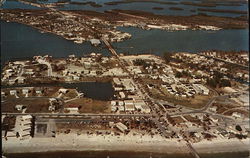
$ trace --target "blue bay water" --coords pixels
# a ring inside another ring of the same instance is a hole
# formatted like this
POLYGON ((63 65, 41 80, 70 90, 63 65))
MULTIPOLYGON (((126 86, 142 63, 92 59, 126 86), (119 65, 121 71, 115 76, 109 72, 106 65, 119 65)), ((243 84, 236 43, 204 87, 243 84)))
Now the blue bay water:
MULTIPOLYGON (((199 13, 205 13, 209 15, 219 16, 232 17, 237 17, 241 15, 241 14, 226 13, 210 12, 201 11, 197 11, 194 13, 189 10, 195 10, 198 8, 220 9, 235 10, 242 10, 246 11, 248 10, 248 6, 247 4, 243 4, 240 6, 221 6, 219 5, 215 7, 203 7, 187 5, 180 4, 174 5, 166 4, 162 4, 147 2, 148 3, 139 2, 129 3, 114 5, 106 5, 103 3, 114 1, 112 0, 70 0, 73 2, 88 2, 90 1, 95 2, 102 5, 102 7, 93 7, 90 5, 65 4, 62 8, 58 8, 58 9, 65 10, 90 10, 94 11, 103 12, 107 10, 117 9, 130 10, 135 10, 151 12, 156 14, 165 15, 187 16, 192 15, 199 13), (180 11, 177 10, 173 10, 169 9, 171 7, 177 7, 185 9, 180 11), (162 10, 156 10, 152 8, 154 7, 160 7, 164 9, 162 10)), ((8 9, 14 9, 18 8, 23 9, 39 9, 39 8, 24 4, 15 0, 6 0, 5 4, 1 8, 8 9)), ((51 3, 60 2, 60 0, 50 0, 46 1, 36 1, 39 3, 51 3)), ((182 1, 178 0, 177 1, 173 1, 171 2, 176 2, 178 3, 182 1)), ((184 0, 187 1, 193 1, 197 2, 198 1, 192 0, 184 0)))
MULTIPOLYGON (((211 7, 202 7, 187 5, 180 4, 176 5, 164 4, 151 3, 147 2, 148 3, 139 2, 135 2, 133 3, 129 3, 114 5, 107 5, 103 4, 102 3, 103 7, 92 7, 89 5, 84 5, 68 4, 64 5, 64 7, 59 9, 66 10, 91 10, 96 11, 103 12, 107 10, 119 9, 126 10, 135 10, 151 12, 155 14, 164 15, 165 15, 188 16, 197 14, 198 13, 205 13, 208 15, 220 16, 231 17, 236 17, 240 16, 240 14, 226 13, 212 12, 198 11, 194 13, 189 10, 195 10, 198 8, 204 8, 211 9, 211 8, 211 7), (174 10, 168 9, 171 7, 176 7, 183 8, 183 10, 174 10), (152 8, 154 7, 159 7, 164 9, 161 10, 156 10, 152 8)), ((220 6, 212 7, 213 8, 216 9, 221 9, 240 10, 247 10, 247 5, 243 5, 241 6, 220 6)), ((82 1, 80 0, 74 0, 80 2, 82 1)))
POLYGON ((18 58, 23 58, 32 57, 36 55, 44 55, 48 54, 57 57, 65 57, 71 54, 75 54, 81 56, 92 52, 101 53, 105 55, 109 55, 108 49, 103 49, 99 47, 94 47, 88 42, 81 44, 77 44, 72 41, 68 41, 61 37, 50 33, 41 33, 37 30, 31 27, 24 25, 16 23, 9 23, 2 21, 1 22, 1 58, 2 62, 13 59, 18 58))
MULTIPOLYGON (((112 43, 118 53, 139 54, 151 53, 153 54, 160 55, 165 52, 181 52, 185 51, 192 52, 196 52, 215 49, 220 50, 242 50, 249 51, 248 40, 248 29, 242 30, 231 30, 209 31, 190 31, 192 30, 171 32, 160 30, 143 30, 138 28, 128 27, 130 28, 120 27, 119 30, 131 33, 133 38, 117 43, 112 43)), ((36 55, 44 55, 49 54, 55 57, 66 57, 71 54, 81 56, 92 52, 101 53, 104 55, 111 55, 104 45, 98 47, 93 47, 89 42, 85 42, 82 44, 77 44, 72 41, 69 41, 59 36, 49 33, 41 33, 37 30, 31 27, 22 24, 14 23, 8 23, 1 20, 1 58, 2 62, 13 59, 32 57, 36 55)))
POLYGON ((132 38, 123 42, 119 43, 112 44, 117 48, 118 52, 125 52, 131 54, 151 53, 155 54, 160 55, 164 52, 180 52, 184 51, 189 52, 196 52, 215 49, 218 50, 227 50, 225 51, 235 50, 237 51, 242 50, 249 51, 248 40, 248 35, 249 29, 235 30, 230 30, 208 31, 202 31, 204 30, 196 31, 191 30, 181 31, 176 31, 172 32, 161 30, 143 30, 138 28, 128 27, 120 27, 119 30, 126 32, 132 33, 132 38))
POLYGON ((15 1, 6 0, 5 2, 0 8, 7 9, 40 9, 40 8, 33 6, 25 4, 21 2, 15 1))

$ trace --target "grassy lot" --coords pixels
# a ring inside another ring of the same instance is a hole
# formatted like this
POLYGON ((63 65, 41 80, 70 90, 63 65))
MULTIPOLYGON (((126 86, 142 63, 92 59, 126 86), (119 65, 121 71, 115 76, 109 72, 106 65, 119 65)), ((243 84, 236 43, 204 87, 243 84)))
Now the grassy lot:
POLYGON ((77 90, 73 89, 69 89, 69 92, 63 95, 66 97, 70 98, 74 98, 78 95, 77 90))
POLYGON ((108 62, 106 63, 100 63, 100 65, 106 68, 112 68, 119 67, 118 64, 119 63, 115 60, 108 60, 108 62))
MULTIPOLYGON (((43 95, 46 96, 52 96, 57 92, 59 92, 57 91, 61 88, 59 87, 46 87, 43 95)), ((56 94, 56 96, 57 96, 57 95, 56 94)))
POLYGON ((249 111, 248 111, 241 109, 231 109, 233 110, 229 110, 223 114, 230 116, 231 116, 233 112, 237 112, 242 114, 246 117, 249 117, 249 111))
POLYGON ((159 90, 154 88, 150 89, 150 90, 152 97, 156 98, 157 99, 165 100, 172 103, 192 108, 201 108, 206 105, 206 104, 212 97, 212 95, 204 96, 206 95, 195 95, 195 97, 193 98, 190 97, 190 98, 179 97, 169 94, 165 88, 160 88, 159 90))
POLYGON ((235 107, 236 107, 236 106, 229 104, 223 104, 215 103, 212 105, 217 107, 217 113, 221 114, 225 111, 229 109, 231 109, 235 107))
POLYGON ((142 78, 142 79, 145 84, 154 84, 159 85, 163 83, 163 81, 159 79, 156 80, 151 78, 145 77, 142 78))
MULTIPOLYGON (((64 92, 61 96, 61 98, 67 99, 71 99, 77 97, 78 95, 77 90, 73 89, 71 89, 65 88, 69 90, 68 91, 65 95, 64 92)), ((56 92, 55 90, 53 94, 52 91, 50 96, 53 97, 58 97, 60 95, 59 90, 61 88, 58 88, 56 92)), ((64 89, 63 87, 62 89, 64 89)))
POLYGON ((81 99, 77 99, 66 103, 65 106, 66 107, 71 104, 75 104, 81 106, 81 108, 79 110, 80 113, 107 113, 111 112, 111 108, 109 102, 105 101, 95 100, 88 98, 79 98, 81 99))

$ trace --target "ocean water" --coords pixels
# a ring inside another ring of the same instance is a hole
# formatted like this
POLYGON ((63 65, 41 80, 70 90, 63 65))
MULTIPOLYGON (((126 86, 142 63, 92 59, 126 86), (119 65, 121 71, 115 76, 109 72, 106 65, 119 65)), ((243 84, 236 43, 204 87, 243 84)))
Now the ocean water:
MULTIPOLYGON (((194 158, 192 155, 188 154, 161 154, 153 153, 125 152, 109 152, 105 151, 93 152, 89 151, 87 152, 56 152, 42 153, 38 153, 12 154, 8 154, 7 157, 10 158, 194 158)), ((200 154, 200 158, 248 158, 249 154, 250 153, 245 152, 241 152, 239 153, 230 153, 210 154, 200 154)))

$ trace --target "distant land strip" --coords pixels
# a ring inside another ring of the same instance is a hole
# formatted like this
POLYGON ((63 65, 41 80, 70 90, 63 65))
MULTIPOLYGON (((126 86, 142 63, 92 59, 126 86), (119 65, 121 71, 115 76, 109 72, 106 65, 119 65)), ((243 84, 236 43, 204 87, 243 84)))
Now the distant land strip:
POLYGON ((206 2, 198 3, 192 2, 188 2, 184 1, 186 2, 180 2, 180 4, 187 5, 195 6, 204 7, 216 7, 216 3, 206 2))
POLYGON ((165 8, 159 7, 154 7, 151 9, 158 10, 163 10, 165 8))
POLYGON ((163 4, 176 5, 179 3, 175 2, 168 2, 156 0, 123 0, 121 1, 114 1, 103 3, 106 5, 115 5, 128 3, 141 2, 145 2, 154 3, 163 4))
POLYGON ((185 10, 183 8, 175 7, 171 7, 168 9, 173 10, 185 10))
POLYGON ((171 5, 179 5, 177 4, 187 5, 203 7, 208 7, 225 6, 241 6, 242 4, 246 4, 246 2, 244 1, 219 1, 216 0, 202 1, 198 3, 189 1, 173 2, 172 0, 171 2, 169 1, 165 2, 167 1, 153 0, 121 0, 119 1, 114 1, 103 3, 106 5, 114 5, 125 4, 129 3, 142 2, 147 3, 145 2, 152 3, 162 4, 171 5))
POLYGON ((198 8, 198 11, 200 11, 213 12, 226 13, 241 14, 247 14, 247 11, 237 10, 228 10, 216 9, 212 9, 198 8))
POLYGON ((69 4, 80 5, 88 5, 88 4, 92 6, 93 7, 102 7, 102 5, 95 3, 97 2, 92 2, 90 1, 88 2, 69 2, 69 4))

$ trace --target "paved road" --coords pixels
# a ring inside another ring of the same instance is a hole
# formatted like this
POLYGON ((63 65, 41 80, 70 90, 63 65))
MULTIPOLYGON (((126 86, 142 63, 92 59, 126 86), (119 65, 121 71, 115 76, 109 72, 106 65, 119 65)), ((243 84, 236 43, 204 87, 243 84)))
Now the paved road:
MULTIPOLYGON (((147 100, 148 104, 151 108, 152 111, 151 112, 154 117, 153 116, 152 120, 156 125, 160 131, 163 136, 167 138, 169 135, 166 131, 166 125, 159 122, 160 117, 158 113, 157 115, 157 110, 160 111, 159 108, 158 104, 150 97, 144 88, 140 81, 136 76, 126 69, 127 62, 126 64, 125 61, 120 59, 116 52, 112 47, 110 43, 104 39, 103 40, 104 42, 109 49, 112 54, 113 55, 118 59, 120 67, 126 72, 128 73, 131 79, 136 85, 138 89, 136 90, 140 91, 138 93, 142 94, 144 99, 147 100)), ((189 151, 197 158, 199 158, 199 156, 196 151, 192 148, 192 146, 188 143, 191 147, 191 148, 188 146, 189 151)))
POLYGON ((84 117, 88 116, 92 116, 109 117, 109 116, 111 117, 115 116, 116 117, 152 117, 152 114, 115 114, 111 113, 103 114, 104 113, 100 114, 87 113, 79 114, 75 114, 65 113, 61 114, 55 113, 4 113, 3 111, 2 115, 25 115, 42 116, 47 116, 51 117, 49 116, 56 117, 77 117, 84 116, 84 117))
POLYGON ((47 65, 48 69, 48 77, 54 76, 52 74, 52 68, 50 63, 45 61, 46 60, 38 59, 37 61, 38 63, 47 65))

